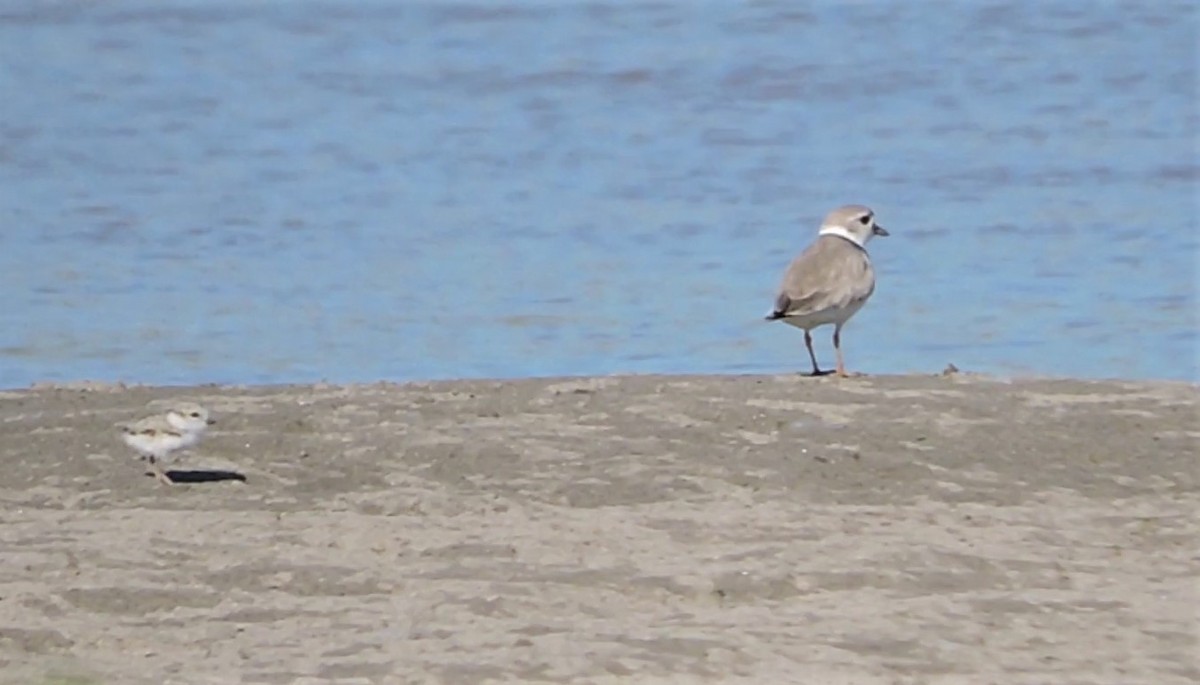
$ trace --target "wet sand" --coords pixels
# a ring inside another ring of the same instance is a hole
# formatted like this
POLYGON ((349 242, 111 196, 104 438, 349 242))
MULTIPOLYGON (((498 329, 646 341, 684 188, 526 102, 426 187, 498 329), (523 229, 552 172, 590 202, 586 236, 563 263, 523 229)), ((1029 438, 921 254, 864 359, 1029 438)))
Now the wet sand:
POLYGON ((1199 390, 1194 385, 1148 382, 1012 381, 956 375, 857 378, 747 377, 640 377, 352 386, 133 388, 88 385, 0 392, 0 683, 343 683, 605 682, 886 683, 1196 683, 1200 568, 1199 390), (173 467, 182 484, 167 488, 146 475, 112 427, 176 399, 204 402, 219 419, 208 437, 173 467))

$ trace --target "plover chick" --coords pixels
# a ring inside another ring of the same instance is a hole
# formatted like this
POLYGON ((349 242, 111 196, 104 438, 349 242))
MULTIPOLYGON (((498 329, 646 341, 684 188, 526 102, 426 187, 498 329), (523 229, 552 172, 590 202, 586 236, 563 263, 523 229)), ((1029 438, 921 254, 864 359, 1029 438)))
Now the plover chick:
POLYGON ((121 427, 123 441, 138 452, 141 458, 149 463, 155 478, 165 485, 172 485, 173 481, 165 473, 163 463, 173 452, 193 446, 200 440, 208 426, 216 422, 210 417, 207 409, 195 403, 186 402, 177 404, 164 413, 147 417, 121 427))

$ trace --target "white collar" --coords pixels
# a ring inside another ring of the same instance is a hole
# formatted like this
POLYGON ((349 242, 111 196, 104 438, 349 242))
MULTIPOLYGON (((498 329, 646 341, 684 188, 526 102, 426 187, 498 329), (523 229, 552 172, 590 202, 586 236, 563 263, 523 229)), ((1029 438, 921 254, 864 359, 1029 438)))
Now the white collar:
POLYGON ((861 248, 865 249, 864 243, 857 237, 850 232, 845 227, 834 225, 825 225, 821 227, 818 235, 829 235, 841 237, 851 242, 861 248))

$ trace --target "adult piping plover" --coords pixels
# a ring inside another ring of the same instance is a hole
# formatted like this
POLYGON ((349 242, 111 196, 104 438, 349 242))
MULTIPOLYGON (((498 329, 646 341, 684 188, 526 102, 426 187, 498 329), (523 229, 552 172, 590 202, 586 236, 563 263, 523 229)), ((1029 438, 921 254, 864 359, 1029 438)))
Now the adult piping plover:
POLYGON ((873 211, 865 206, 849 205, 835 209, 826 216, 820 228, 817 239, 791 263, 785 273, 772 313, 765 318, 770 321, 779 320, 804 330, 806 344, 812 363, 814 376, 821 374, 813 348, 811 330, 822 325, 834 324, 833 342, 837 355, 837 375, 846 376, 840 343, 840 329, 865 303, 874 291, 875 275, 865 245, 873 236, 888 236, 888 232, 876 223, 873 211))
POLYGON ((197 404, 186 402, 177 404, 165 413, 150 416, 129 424, 120 426, 124 442, 138 452, 142 459, 148 461, 155 476, 160 482, 169 485, 174 484, 163 470, 163 461, 174 451, 191 447, 198 442, 209 425, 216 422, 209 417, 208 410, 197 404))

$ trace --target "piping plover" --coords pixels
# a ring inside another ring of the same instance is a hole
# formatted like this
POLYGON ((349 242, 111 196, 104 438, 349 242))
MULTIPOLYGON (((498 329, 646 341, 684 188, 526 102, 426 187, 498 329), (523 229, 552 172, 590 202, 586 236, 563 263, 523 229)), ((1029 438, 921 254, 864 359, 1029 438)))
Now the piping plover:
POLYGON ((169 485, 174 484, 163 470, 163 461, 174 451, 191 447, 198 442, 209 425, 216 422, 209 417, 208 410, 197 404, 187 402, 177 404, 164 413, 151 416, 120 426, 124 442, 138 452, 142 459, 148 461, 155 476, 160 482, 169 485))
POLYGON ((873 211, 865 206, 850 205, 836 208, 826 216, 820 228, 817 239, 791 263, 786 271, 772 312, 766 320, 779 320, 804 330, 806 344, 813 367, 812 375, 822 375, 812 345, 811 329, 834 323, 833 343, 837 354, 837 376, 846 376, 840 343, 840 329, 865 303, 874 291, 875 276, 865 245, 873 236, 888 236, 888 232, 876 223, 873 211))

